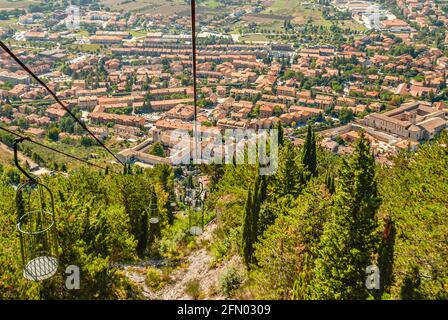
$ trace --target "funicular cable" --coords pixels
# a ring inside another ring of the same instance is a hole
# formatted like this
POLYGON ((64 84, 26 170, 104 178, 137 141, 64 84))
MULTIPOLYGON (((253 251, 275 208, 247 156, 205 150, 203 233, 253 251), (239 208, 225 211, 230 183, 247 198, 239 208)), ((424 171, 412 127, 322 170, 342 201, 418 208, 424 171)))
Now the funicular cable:
POLYGON ((0 126, 0 130, 2 130, 21 139, 23 139, 23 141, 27 141, 34 144, 52 151, 58 153, 67 157, 84 163, 88 165, 93 166, 99 169, 106 170, 106 168, 88 161, 86 160, 75 156, 56 149, 52 147, 43 144, 30 138, 30 137, 22 135, 16 132, 12 131, 0 126))
POLYGON ((27 67, 6 45, 3 41, 0 41, 0 47, 2 47, 8 55, 16 61, 24 71, 25 71, 36 81, 50 93, 50 94, 61 107, 81 126, 84 130, 88 132, 91 137, 103 148, 111 155, 121 164, 124 166, 125 164, 102 142, 95 135, 92 131, 88 129, 86 125, 73 114, 70 110, 44 82, 27 67))

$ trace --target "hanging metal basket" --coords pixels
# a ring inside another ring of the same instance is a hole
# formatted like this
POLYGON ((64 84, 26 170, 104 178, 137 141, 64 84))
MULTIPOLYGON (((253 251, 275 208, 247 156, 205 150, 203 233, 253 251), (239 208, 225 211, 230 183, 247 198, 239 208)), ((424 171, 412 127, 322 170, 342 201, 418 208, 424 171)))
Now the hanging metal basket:
POLYGON ((39 281, 47 279, 53 276, 57 271, 58 267, 56 234, 55 229, 55 219, 54 212, 53 197, 49 189, 42 184, 36 181, 31 181, 20 186, 17 191, 17 195, 20 195, 25 204, 25 213, 18 218, 17 229, 19 232, 24 277, 30 280, 39 281), (22 198, 25 193, 26 197, 22 198))
POLYGON ((23 141, 23 139, 17 139, 14 144, 14 160, 17 167, 29 180, 22 184, 17 188, 16 195, 16 202, 18 215, 17 228, 19 234, 24 277, 33 281, 41 281, 49 278, 56 274, 58 268, 57 249, 57 241, 53 194, 48 187, 41 183, 35 178, 31 176, 20 166, 17 155, 17 144, 23 141))
MULTIPOLYGON (((149 205, 147 210, 149 214, 149 223, 152 224, 158 224, 160 221, 159 212, 157 203, 153 203, 152 200, 149 205)), ((154 189, 153 188, 150 192, 155 193, 154 189)))
POLYGON ((202 234, 203 233, 204 225, 204 207, 202 199, 198 197, 192 201, 192 205, 189 212, 189 228, 190 234, 197 236, 202 234))
POLYGON ((189 207, 188 209, 189 229, 189 233, 196 236, 203 234, 204 224, 204 202, 205 196, 203 183, 200 181, 194 183, 192 175, 188 175, 186 179, 184 196, 183 201, 185 205, 189 207))
POLYGON ((155 224, 159 223, 159 218, 157 217, 152 217, 149 219, 149 223, 151 224, 155 224))

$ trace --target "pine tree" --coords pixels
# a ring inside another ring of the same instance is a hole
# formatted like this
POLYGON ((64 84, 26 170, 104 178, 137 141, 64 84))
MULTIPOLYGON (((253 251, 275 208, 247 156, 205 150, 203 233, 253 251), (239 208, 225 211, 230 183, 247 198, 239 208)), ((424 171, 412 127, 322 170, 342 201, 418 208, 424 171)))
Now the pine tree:
POLYGON ((326 226, 317 253, 318 257, 316 261, 315 276, 312 283, 314 298, 321 299, 366 299, 369 295, 369 291, 365 285, 366 275, 365 271, 368 266, 373 264, 373 257, 377 252, 378 238, 376 233, 377 227, 376 212, 379 208, 380 202, 375 176, 374 158, 370 151, 370 145, 362 132, 356 144, 354 155, 348 161, 344 160, 339 176, 339 180, 334 197, 335 203, 333 210, 333 220, 326 226))
POLYGON ((293 195, 297 195, 301 186, 304 182, 303 174, 302 169, 297 163, 297 153, 295 148, 290 141, 285 141, 283 146, 280 150, 279 160, 278 171, 275 177, 274 186, 274 193, 279 196, 283 196, 289 194, 293 195))
POLYGON ((302 163, 304 167, 308 172, 310 176, 315 176, 317 173, 317 160, 316 145, 315 136, 313 131, 311 125, 308 125, 308 129, 306 138, 303 150, 302 159, 302 163))
POLYGON ((213 191, 215 190, 219 182, 223 176, 225 172, 225 168, 223 164, 215 163, 213 163, 209 165, 210 171, 211 169, 210 178, 210 190, 213 191))
POLYGON ((292 298, 296 300, 304 300, 309 298, 310 294, 310 288, 309 284, 312 278, 312 259, 309 253, 304 253, 302 264, 301 262, 302 267, 301 271, 298 273, 297 278, 294 283, 293 294, 292 298))
POLYGON ((143 257, 146 251, 148 240, 148 198, 150 198, 150 189, 146 188, 145 181, 142 176, 134 176, 125 175, 117 177, 117 187, 118 189, 116 193, 123 205, 125 213, 129 216, 129 222, 130 232, 137 241, 137 245, 136 250, 139 257, 143 257))

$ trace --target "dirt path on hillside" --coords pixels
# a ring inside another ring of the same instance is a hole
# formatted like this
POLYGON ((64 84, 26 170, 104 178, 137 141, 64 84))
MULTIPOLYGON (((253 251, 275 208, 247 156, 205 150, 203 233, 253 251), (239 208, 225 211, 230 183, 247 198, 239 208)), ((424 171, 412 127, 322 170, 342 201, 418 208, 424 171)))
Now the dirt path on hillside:
MULTIPOLYGON (((171 281, 160 290, 156 292, 151 291, 145 283, 145 275, 146 267, 142 266, 133 266, 125 267, 125 273, 128 278, 140 287, 145 298, 149 299, 176 300, 183 300, 192 299, 189 295, 185 293, 185 288, 188 282, 195 279, 199 280, 202 299, 225 299, 217 291, 220 273, 230 264, 236 262, 232 259, 215 268, 210 268, 210 263, 212 258, 205 247, 193 251, 186 257, 184 262, 188 267, 176 270, 170 275, 171 281)), ((202 235, 198 237, 197 241, 210 241, 217 226, 215 221, 207 225, 202 235)))

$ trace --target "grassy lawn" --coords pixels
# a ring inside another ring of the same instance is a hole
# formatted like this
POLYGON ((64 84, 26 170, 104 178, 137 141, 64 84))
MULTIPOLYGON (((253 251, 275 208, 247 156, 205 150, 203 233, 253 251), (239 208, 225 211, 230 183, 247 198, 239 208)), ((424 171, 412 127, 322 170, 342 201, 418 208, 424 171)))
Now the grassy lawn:
POLYGON ((80 36, 87 37, 90 35, 88 31, 86 30, 80 30, 77 32, 80 36))
POLYGON ((17 23, 18 19, 16 18, 11 18, 7 20, 0 20, 0 27, 8 27, 12 28, 19 29, 19 25, 17 23))
POLYGON ((97 50, 104 51, 104 50, 109 51, 108 49, 102 49, 100 44, 81 44, 83 45, 77 44, 73 44, 75 45, 70 45, 69 48, 71 50, 75 50, 83 52, 94 53, 96 53, 97 50))
MULTIPOLYGON (((274 0, 271 6, 261 13, 265 14, 276 15, 293 16, 292 22, 298 25, 306 24, 309 19, 313 25, 322 26, 328 27, 332 25, 333 21, 325 20, 323 17, 320 9, 308 4, 304 5, 303 2, 305 1, 297 0, 274 0)), ((343 28, 350 28, 356 30, 365 30, 365 27, 352 20, 347 21, 335 21, 336 25, 343 28)))
POLYGON ((147 36, 145 35, 149 32, 145 30, 130 30, 129 32, 132 36, 133 37, 142 37, 147 36))
POLYGON ((240 37, 239 40, 240 41, 252 42, 265 41, 270 41, 265 35, 259 34, 252 34, 254 35, 249 35, 240 37))
POLYGON ((331 21, 327 21, 323 18, 320 10, 311 6, 302 4, 301 1, 293 0, 275 0, 270 8, 266 9, 264 13, 268 14, 285 15, 291 15, 294 17, 292 22, 299 24, 306 24, 307 20, 311 20, 313 24, 327 26, 331 25, 331 21))
POLYGON ((364 26, 365 25, 360 24, 353 20, 348 20, 346 21, 340 21, 336 24, 340 27, 347 28, 349 28, 353 30, 364 31, 368 29, 364 26))
POLYGON ((222 7, 222 4, 215 0, 209 0, 205 2, 204 1, 203 5, 209 7, 207 8, 215 9, 219 7, 222 7))
POLYGON ((101 0, 100 2, 105 5, 108 6, 113 10, 118 10, 132 11, 142 13, 152 13, 157 12, 158 14, 167 15, 176 14, 189 8, 183 0, 163 0, 165 1, 157 0, 133 0, 129 1, 121 0, 101 0))

